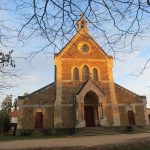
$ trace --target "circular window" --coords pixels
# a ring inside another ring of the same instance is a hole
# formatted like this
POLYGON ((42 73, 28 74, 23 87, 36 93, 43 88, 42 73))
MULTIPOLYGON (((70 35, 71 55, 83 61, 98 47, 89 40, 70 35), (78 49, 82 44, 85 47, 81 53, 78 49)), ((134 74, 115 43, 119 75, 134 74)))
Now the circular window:
POLYGON ((87 44, 83 44, 82 48, 81 46, 82 51, 87 52, 89 51, 89 46, 87 44))

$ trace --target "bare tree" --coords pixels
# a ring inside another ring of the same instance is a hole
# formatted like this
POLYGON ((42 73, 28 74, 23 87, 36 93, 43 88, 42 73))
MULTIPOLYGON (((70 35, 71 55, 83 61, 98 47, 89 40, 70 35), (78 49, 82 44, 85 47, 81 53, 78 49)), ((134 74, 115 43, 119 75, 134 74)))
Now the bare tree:
POLYGON ((21 28, 19 35, 22 39, 21 33, 25 33, 25 29, 31 30, 25 36, 26 39, 37 34, 41 35, 45 40, 46 38, 48 42, 47 46, 54 45, 57 49, 59 47, 55 39, 68 40, 68 35, 73 33, 74 30, 76 30, 76 25, 77 21, 80 17, 79 15, 82 13, 87 21, 89 22, 94 29, 99 31, 99 33, 103 38, 105 42, 102 41, 103 44, 107 44, 114 53, 118 51, 114 50, 116 45, 117 49, 120 44, 122 48, 128 46, 129 43, 133 44, 134 39, 138 36, 142 36, 142 33, 148 31, 150 23, 146 18, 150 17, 150 8, 148 5, 148 1, 132 0, 110 0, 106 1, 102 0, 101 1, 97 0, 86 0, 82 1, 76 0, 46 0, 42 1, 36 0, 30 1, 16 0, 16 10, 23 16, 23 20, 21 28), (146 20, 147 24, 143 24, 146 20), (126 39, 130 36, 130 40, 126 39))
POLYGON ((14 59, 12 55, 13 55, 12 45, 14 44, 13 41, 17 37, 14 33, 16 32, 15 27, 14 29, 9 21, 9 18, 6 18, 5 13, 3 12, 7 11, 11 11, 11 9, 8 10, 4 0, 3 0, 1 1, 0 2, 0 12, 1 16, 0 17, 0 92, 4 92, 2 91, 13 87, 12 82, 11 84, 12 80, 11 79, 18 76, 15 70, 15 63, 14 59))
MULTIPOLYGON (((41 0, 13 0, 13 6, 15 9, 11 10, 16 13, 21 22, 20 27, 18 34, 19 41, 24 41, 33 37, 43 37, 45 44, 43 48, 31 54, 36 54, 40 52, 45 52, 52 45, 54 49, 59 50, 70 40, 70 35, 74 34, 76 30, 76 25, 77 21, 80 17, 80 14, 83 14, 84 18, 88 21, 91 27, 89 28, 98 33, 101 38, 101 46, 106 47, 108 51, 116 57, 116 53, 124 53, 131 54, 134 50, 134 40, 137 38, 142 38, 149 29, 150 27, 150 1, 148 0, 82 0, 41 0)), ((9 4, 6 0, 6 4, 9 5, 9 4)), ((10 11, 10 6, 8 8, 10 11)))

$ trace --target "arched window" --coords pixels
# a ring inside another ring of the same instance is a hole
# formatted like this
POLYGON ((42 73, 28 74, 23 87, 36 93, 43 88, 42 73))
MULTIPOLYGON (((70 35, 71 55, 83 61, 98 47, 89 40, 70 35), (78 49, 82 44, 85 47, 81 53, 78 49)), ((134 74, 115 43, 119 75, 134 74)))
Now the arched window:
POLYGON ((99 81, 98 80, 98 72, 96 68, 94 68, 93 71, 93 80, 99 81))
POLYGON ((79 80, 79 70, 76 66, 73 70, 73 80, 79 80))
POLYGON ((85 65, 82 69, 82 80, 88 80, 89 78, 89 68, 86 66, 85 65))

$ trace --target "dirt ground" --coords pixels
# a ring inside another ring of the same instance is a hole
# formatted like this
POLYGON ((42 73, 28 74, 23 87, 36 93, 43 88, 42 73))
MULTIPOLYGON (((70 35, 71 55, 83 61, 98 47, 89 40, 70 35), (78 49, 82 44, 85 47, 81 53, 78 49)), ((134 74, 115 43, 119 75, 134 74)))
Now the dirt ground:
POLYGON ((28 149, 47 148, 54 148, 59 147, 57 148, 64 147, 77 147, 75 146, 82 147, 90 147, 100 145, 98 146, 109 145, 115 145, 125 143, 134 143, 138 141, 143 141, 149 139, 149 143, 150 141, 150 133, 140 133, 136 134, 129 134, 111 135, 107 135, 89 136, 77 136, 73 137, 71 136, 63 138, 58 138, 42 139, 24 140, 9 141, 5 142, 0 142, 0 150, 4 150, 5 149, 9 150, 16 149, 20 150, 24 149, 28 149))

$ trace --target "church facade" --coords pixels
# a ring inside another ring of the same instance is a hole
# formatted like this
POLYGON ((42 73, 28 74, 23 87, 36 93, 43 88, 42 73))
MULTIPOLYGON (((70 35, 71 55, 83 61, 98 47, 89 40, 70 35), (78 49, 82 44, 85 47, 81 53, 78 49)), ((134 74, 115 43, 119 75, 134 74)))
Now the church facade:
POLYGON ((140 96, 119 85, 114 82, 113 77, 113 57, 108 55, 95 41, 89 34, 87 24, 87 23, 82 16, 77 23, 78 30, 76 34, 70 41, 61 51, 54 56, 55 62, 55 82, 52 83, 28 95, 18 97, 19 112, 18 125, 20 129, 68 129, 88 127, 109 126, 107 127, 118 126, 126 126, 133 125, 142 126, 148 124, 148 120, 146 110, 146 96, 140 96))

